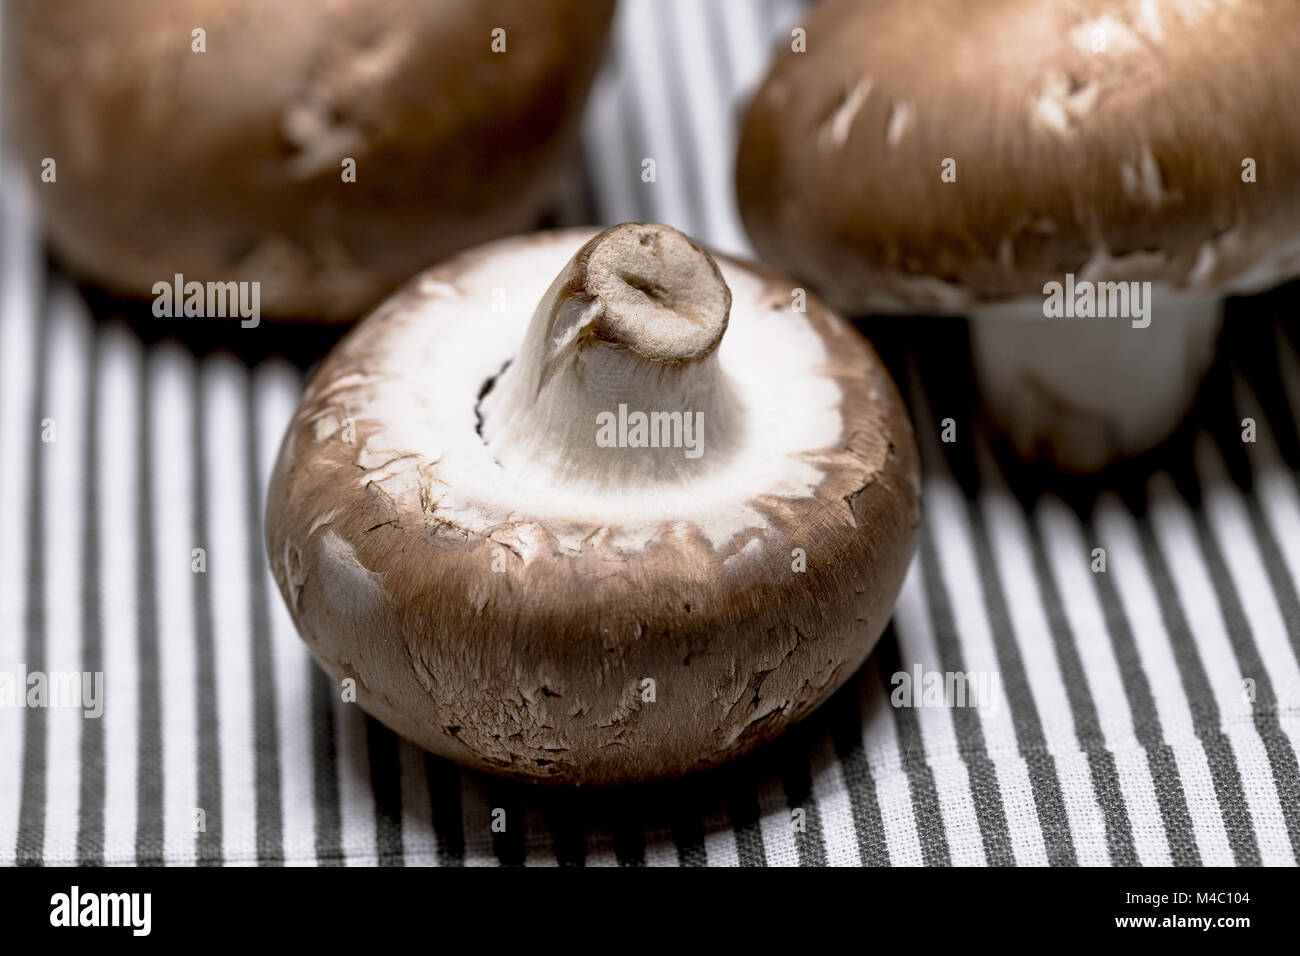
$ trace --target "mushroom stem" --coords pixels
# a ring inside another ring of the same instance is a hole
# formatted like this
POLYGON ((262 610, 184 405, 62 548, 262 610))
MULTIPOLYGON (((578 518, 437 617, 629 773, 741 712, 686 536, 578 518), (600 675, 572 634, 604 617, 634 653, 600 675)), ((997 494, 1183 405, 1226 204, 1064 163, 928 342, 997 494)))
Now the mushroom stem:
POLYGON ((1096 472, 1115 459, 1145 452, 1172 434, 1190 409, 1201 381, 1213 359, 1215 343, 1222 321, 1222 299, 1212 294, 1156 286, 1152 295, 1157 308, 1149 327, 1137 327, 1123 318, 1044 318, 1040 297, 979 308, 971 315, 970 335, 976 374, 983 401, 1020 456, 1030 461, 1044 456, 1059 468, 1079 472, 1096 472))
POLYGON ((585 244, 564 267, 537 306, 519 352, 480 402, 482 435, 500 465, 529 480, 609 491, 685 481, 724 457, 740 438, 739 404, 716 354, 727 325, 732 296, 710 254, 676 229, 656 224, 627 223, 609 228, 585 244))

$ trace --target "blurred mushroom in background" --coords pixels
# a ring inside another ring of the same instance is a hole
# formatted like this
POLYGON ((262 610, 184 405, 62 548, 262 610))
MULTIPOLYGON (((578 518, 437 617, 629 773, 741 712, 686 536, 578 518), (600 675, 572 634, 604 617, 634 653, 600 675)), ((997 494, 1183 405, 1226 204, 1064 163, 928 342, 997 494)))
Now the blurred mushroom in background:
POLYGON ((55 252, 74 272, 120 295, 148 297, 158 281, 259 282, 261 309, 270 318, 333 322, 353 319, 413 272, 464 247, 533 227, 550 201, 573 151, 585 98, 606 46, 613 0, 329 0, 165 0, 16 0, 5 5, 6 135, 17 143, 55 252))
POLYGON ((1047 459, 1065 470, 1092 471, 1154 447, 1178 428, 1214 355, 1225 295, 1258 293, 1300 275, 1300 22, 1289 0, 1246 3, 1102 0, 1069 3, 1034 0, 825 0, 806 23, 806 52, 784 52, 747 112, 738 149, 737 186, 745 227, 761 258, 807 282, 838 307, 854 312, 968 315, 977 377, 990 414, 1024 459, 1047 459))

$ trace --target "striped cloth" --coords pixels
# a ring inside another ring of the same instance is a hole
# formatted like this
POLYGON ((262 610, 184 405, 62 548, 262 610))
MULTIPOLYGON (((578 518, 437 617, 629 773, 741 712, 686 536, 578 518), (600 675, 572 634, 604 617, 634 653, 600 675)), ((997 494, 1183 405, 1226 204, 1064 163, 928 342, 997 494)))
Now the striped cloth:
MULTIPOLYGON (((1224 349, 1193 420, 1151 471, 1125 470, 1103 482, 1063 482, 1011 463, 975 415, 963 327, 956 320, 868 323, 909 400, 925 460, 925 513, 918 549, 892 624, 868 664, 823 708, 768 749, 716 772, 674 783, 600 794, 540 791, 463 771, 417 750, 342 700, 297 637, 266 568, 260 519, 267 477, 308 368, 334 334, 153 320, 78 288, 46 263, 25 195, 9 170, 4 193, 0 306, 0 673, 103 672, 105 713, 86 720, 79 709, 0 709, 0 863, 333 864, 1295 864, 1300 847, 1300 436, 1300 334, 1294 289, 1232 303, 1224 349), (966 672, 997 677, 993 707, 891 707, 892 674, 966 672), (941 444, 936 421, 954 418, 959 440, 941 444), (1255 419, 1258 441, 1243 444, 1241 419, 1255 419), (506 809, 506 832, 491 831, 492 808, 506 809), (206 572, 192 571, 194 548, 205 549, 206 572), (1105 548, 1106 572, 1094 571, 1094 548, 1105 548)), ((800 15, 791 2, 625 0, 611 57, 592 98, 584 139, 586 177, 558 221, 664 220, 726 251, 747 252, 729 185, 737 112, 762 74, 767 49, 800 15), (642 158, 656 158, 657 182, 641 183, 642 158)))

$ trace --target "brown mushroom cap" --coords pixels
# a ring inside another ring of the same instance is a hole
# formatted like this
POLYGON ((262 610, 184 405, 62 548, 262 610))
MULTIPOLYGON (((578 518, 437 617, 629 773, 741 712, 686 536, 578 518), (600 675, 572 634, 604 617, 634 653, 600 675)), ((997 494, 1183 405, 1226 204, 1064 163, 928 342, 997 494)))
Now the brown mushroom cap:
POLYGON ((809 713, 857 670, 886 624, 911 556, 919 506, 919 469, 912 432, 896 389, 870 345, 814 297, 803 312, 792 310, 791 284, 762 269, 711 255, 668 227, 630 223, 603 232, 572 230, 513 238, 467 252, 418 277, 351 332, 316 372, 284 439, 267 498, 267 543, 274 574, 300 632, 331 676, 355 679, 360 706, 422 747, 467 765, 516 777, 574 784, 610 784, 675 776, 733 758, 809 713), (632 449, 594 447, 595 421, 576 431, 568 423, 622 398, 632 405, 674 399, 722 415, 731 443, 705 429, 704 454, 689 460, 675 447, 637 476, 622 466, 632 449), (532 407, 542 410, 535 426, 570 452, 551 460, 509 427, 532 407), (576 473, 562 465, 575 457, 587 463, 576 473))
POLYGON ((187 281, 259 281, 262 314, 283 319, 344 320, 354 318, 414 272, 460 249, 535 226, 569 155, 588 88, 605 47, 613 0, 439 0, 279 0, 273 4, 252 0, 16 0, 6 4, 6 118, 28 172, 38 178, 43 157, 56 159, 57 182, 35 184, 51 241, 62 257, 83 275, 121 294, 150 298, 153 284, 183 273, 187 281), (206 52, 192 52, 191 30, 204 28, 206 52), (356 182, 342 181, 344 157, 356 160, 356 182), (491 51, 495 28, 505 29, 505 53, 491 51))
POLYGON ((834 303, 849 310, 951 312, 1031 293, 1071 272, 1099 280, 1148 280, 1193 289, 1253 292, 1300 274, 1300 124, 1288 120, 1300 99, 1300 32, 1291 0, 1172 2, 1168 0, 1081 0, 1065 4, 1032 0, 824 0, 807 21, 807 52, 784 52, 748 110, 738 151, 738 193, 747 232, 763 259, 809 282, 834 303), (942 181, 941 163, 955 158, 957 182, 942 181), (1243 161, 1256 162, 1257 182, 1243 182, 1243 161))

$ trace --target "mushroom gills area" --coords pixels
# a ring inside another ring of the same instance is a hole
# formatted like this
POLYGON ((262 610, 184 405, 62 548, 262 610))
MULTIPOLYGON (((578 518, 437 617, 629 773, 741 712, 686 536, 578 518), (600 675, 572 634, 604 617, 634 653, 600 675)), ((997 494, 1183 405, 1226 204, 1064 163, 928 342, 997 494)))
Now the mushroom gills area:
MULTIPOLYGON (((735 413, 732 446, 721 454, 720 429, 705 410, 702 456, 688 460, 685 447, 668 449, 678 468, 691 468, 690 480, 582 481, 583 475, 568 484, 547 456, 559 445, 544 417, 535 418, 540 456, 531 459, 522 443, 510 447, 516 457, 503 464, 493 448, 514 416, 537 413, 524 398, 511 397, 501 383, 521 371, 530 341, 550 345, 534 324, 538 304, 555 291, 555 279, 596 232, 584 229, 521 237, 484 247, 425 276, 414 289, 413 308, 359 328, 352 341, 369 356, 382 355, 383 375, 357 376, 350 386, 331 393, 330 405, 355 409, 364 403, 373 428, 356 447, 357 478, 373 493, 425 502, 442 525, 507 542, 526 562, 556 547, 576 553, 590 548, 595 533, 602 548, 629 555, 670 533, 701 535, 717 550, 741 545, 771 522, 766 510, 781 499, 814 497, 827 472, 823 451, 838 447, 844 428, 842 387, 826 369, 834 357, 809 315, 793 310, 788 288, 740 264, 723 258, 717 263, 734 298, 724 339, 711 355, 735 413), (496 379, 485 395, 484 383, 496 379)), ((595 446, 597 411, 613 412, 617 434, 618 407, 585 400, 581 419, 567 403, 573 398, 555 399, 555 413, 570 412, 589 453, 629 459, 636 451, 595 446)), ((630 445, 633 413, 650 407, 625 400, 630 445)), ((660 400, 659 409, 682 409, 681 398, 660 400)), ((541 381, 540 360, 526 381, 541 381)), ((527 428, 512 438, 528 440, 527 428)))
POLYGON ((479 401, 480 433, 499 466, 525 482, 613 494, 701 480, 705 473, 724 466, 744 439, 743 406, 717 355, 728 324, 732 296, 714 260, 704 249, 670 226, 633 223, 612 227, 589 241, 567 262, 537 306, 519 351, 479 401))

